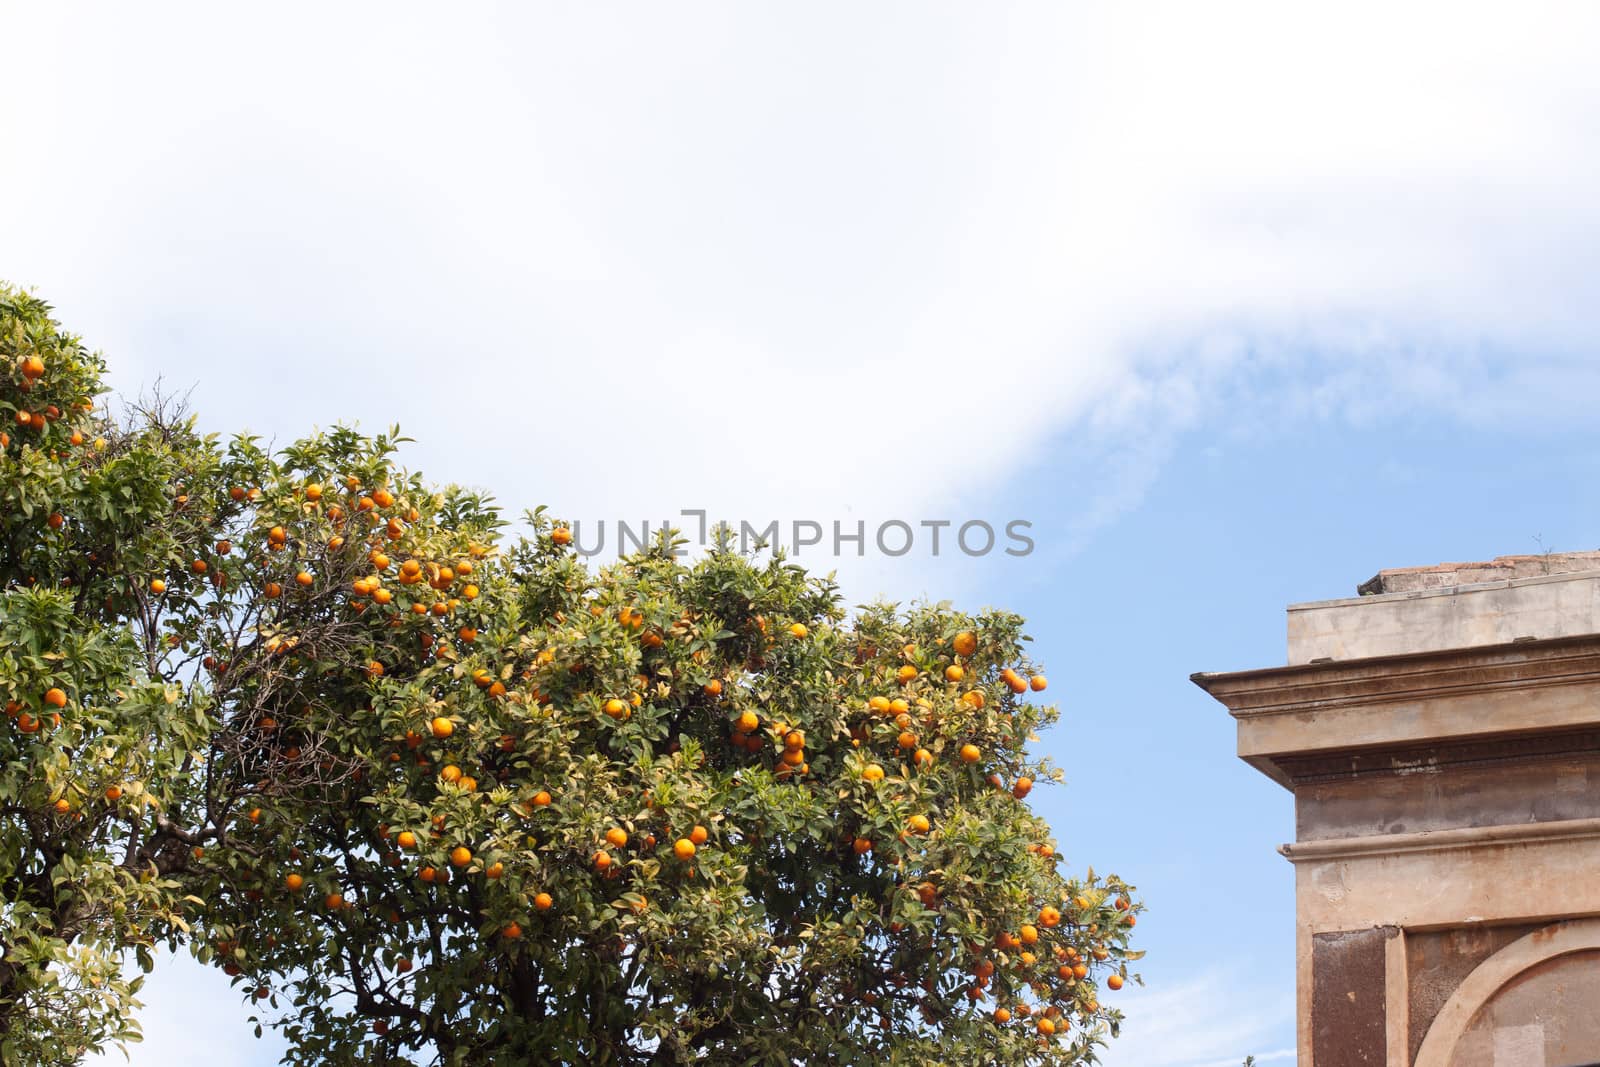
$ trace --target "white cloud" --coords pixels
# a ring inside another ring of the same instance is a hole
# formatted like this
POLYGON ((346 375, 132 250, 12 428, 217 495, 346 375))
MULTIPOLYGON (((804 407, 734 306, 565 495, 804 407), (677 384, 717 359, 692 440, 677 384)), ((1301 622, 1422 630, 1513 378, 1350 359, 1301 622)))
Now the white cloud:
POLYGON ((1281 1042, 1285 1032, 1293 1034, 1294 991, 1264 989, 1252 984, 1242 967, 1212 967, 1179 985, 1138 989, 1118 1002, 1127 1016, 1122 1035, 1103 1057, 1108 1067, 1239 1067, 1247 1055, 1254 1054, 1258 1063, 1295 1058, 1295 1050, 1270 1047, 1281 1042))
POLYGON ((204 1064, 208 1067, 267 1067, 277 1062, 286 1045, 269 1031, 260 1041, 255 1040, 248 1019, 252 1013, 240 993, 219 971, 199 965, 185 953, 157 955, 157 964, 139 997, 145 1005, 139 1016, 145 1040, 127 1045, 125 1054, 113 1046, 85 1060, 96 1067, 163 1067, 204 1064))

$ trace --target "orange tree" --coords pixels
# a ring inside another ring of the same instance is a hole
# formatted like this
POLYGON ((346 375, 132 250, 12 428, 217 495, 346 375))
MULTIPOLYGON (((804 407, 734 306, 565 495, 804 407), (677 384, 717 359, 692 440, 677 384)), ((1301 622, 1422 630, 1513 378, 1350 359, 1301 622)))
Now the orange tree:
MULTIPOLYGON (((845 610, 833 586, 780 559, 762 563, 722 547, 687 563, 667 540, 595 573, 572 552, 570 531, 535 513, 522 537, 506 541, 494 507, 472 492, 432 486, 394 465, 394 440, 334 430, 269 455, 247 438, 222 447, 155 406, 100 443, 57 446, 48 420, 3 471, 7 493, 33 493, 32 464, 60 467, 63 525, 30 526, 7 546, 6 604, 76 597, 81 609, 39 630, 37 661, 2 669, 0 683, 36 724, 43 683, 66 674, 73 688, 60 725, 13 736, 22 769, 0 787, 43 806, 54 832, 99 827, 78 849, 106 871, 81 897, 96 915, 97 966, 115 981, 115 949, 194 933, 193 951, 231 974, 290 1040, 290 1063, 489 1062, 645 1063, 1084 1062, 1121 1021, 1108 996, 1126 981, 1137 902, 1118 878, 1065 877, 1049 830, 1023 799, 1060 774, 1025 748, 1057 714, 1034 696, 1045 681, 1024 654, 1020 618, 998 612, 971 617, 940 606, 845 610), (143 511, 106 507, 90 488, 112 458, 163 472, 143 511), (93 639, 97 646, 52 666, 44 658, 93 639), (99 744, 94 768, 77 757, 99 744)), ((30 905, 55 954, 34 969, 42 983, 89 937, 30 905)), ((9 925, 19 876, 58 862, 47 835, 5 876, 9 925)), ((21 383, 37 341, 9 348, 21 383)), ((90 393, 97 366, 73 346, 86 379, 75 390, 90 393)), ((14 1017, 38 1007, 13 996, 14 1017)))
POLYGON ((304 494, 300 465, 331 463, 348 472, 385 469, 393 442, 337 431, 270 456, 248 437, 220 445, 172 403, 155 399, 115 418, 94 409, 104 365, 51 319, 45 303, 0 285, 0 701, 6 717, 0 725, 0 1063, 68 1063, 109 1039, 136 1036, 131 1014, 139 981, 122 973, 128 955, 148 969, 154 944, 185 939, 204 901, 191 888, 214 878, 213 863, 242 863, 252 847, 231 834, 238 810, 289 792, 309 803, 359 768, 321 749, 317 736, 285 746, 270 725, 273 710, 322 685, 335 700, 381 645, 365 621, 333 609, 330 589, 367 564, 327 544, 309 546, 288 537, 264 502, 281 498, 285 481, 304 494), (282 633, 276 604, 294 590, 294 633, 282 633), (310 662, 283 656, 286 646, 312 650, 310 662), (320 585, 295 581, 315 568, 320 585))

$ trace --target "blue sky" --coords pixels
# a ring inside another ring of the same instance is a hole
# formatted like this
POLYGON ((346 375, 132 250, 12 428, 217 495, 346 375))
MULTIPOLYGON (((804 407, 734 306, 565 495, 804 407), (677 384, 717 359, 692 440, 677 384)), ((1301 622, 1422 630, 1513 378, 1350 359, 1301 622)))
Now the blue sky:
MULTIPOLYGON (((1114 13, 1074 5, 512 6, 277 5, 270 15, 193 6, 46 8, 0 1, 12 48, 0 86, 0 277, 37 287, 112 363, 116 386, 189 385, 209 424, 277 436, 345 418, 408 430, 416 467, 487 487, 514 510, 543 503, 574 519, 663 518, 700 506, 734 519, 1029 519, 1037 547, 1029 557, 802 558, 839 572, 851 599, 933 597, 1024 612, 1066 720, 1044 743, 1070 771, 1067 788, 1036 792, 1072 864, 1117 870, 1145 893, 1146 990, 1121 993, 1132 1021, 1110 1067, 1184 1067, 1293 1060, 1292 870, 1273 850, 1293 832, 1290 796, 1233 758, 1232 722, 1187 675, 1283 662, 1285 604, 1345 595, 1381 567, 1595 546, 1597 278, 1600 91, 1587 50, 1600 14, 1583 5, 1343 7, 1314 19, 1273 4, 1119 6, 1114 13)), ((222 1067, 274 1063, 274 1045, 246 1038, 238 999, 214 976, 178 962, 152 980, 136 1067, 200 1058, 222 1067)))

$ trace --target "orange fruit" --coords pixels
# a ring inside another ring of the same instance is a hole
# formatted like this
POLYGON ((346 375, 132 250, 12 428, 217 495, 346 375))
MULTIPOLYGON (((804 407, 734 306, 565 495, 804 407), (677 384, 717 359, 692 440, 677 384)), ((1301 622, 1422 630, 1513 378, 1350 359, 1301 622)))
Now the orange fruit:
POLYGON ((1024 924, 1020 929, 1020 940, 1023 945, 1033 945, 1038 941, 1039 937, 1037 928, 1030 924, 1024 924))
POLYGON ((603 850, 595 852, 594 859, 594 864, 597 869, 604 870, 611 866, 612 860, 609 854, 603 850))
POLYGON ((543 807, 548 806, 552 801, 551 795, 546 791, 541 790, 534 795, 533 802, 534 806, 543 807))
POLYGON ((976 650, 976 635, 970 631, 961 631, 952 640, 952 647, 957 654, 963 656, 971 656, 976 650))
POLYGON ((289 873, 285 879, 285 886, 292 892, 297 892, 303 888, 304 884, 304 877, 298 873, 289 873))
POLYGON ((472 852, 466 846, 457 846, 450 852, 450 861, 454 866, 461 867, 467 866, 472 861, 472 852))
POLYGON ((705 827, 700 825, 694 825, 689 835, 689 839, 696 845, 704 845, 708 839, 708 833, 705 827))
POLYGON ((884 776, 884 770, 880 765, 873 763, 866 766, 862 772, 862 776, 866 781, 873 782, 881 781, 884 776))
POLYGON ((122 794, 122 790, 120 786, 114 785, 109 787, 103 792, 106 800, 112 802, 119 800, 122 794))
POLYGON ((917 667, 907 664, 899 668, 897 672, 897 679, 902 684, 907 684, 915 679, 918 674, 917 667))
POLYGON ((930 828, 930 823, 927 817, 921 814, 915 814, 910 817, 908 824, 911 831, 918 834, 927 833, 930 828))
POLYGON ((67 695, 62 689, 55 687, 50 687, 44 695, 44 701, 45 703, 58 708, 65 707, 67 703, 67 695))
POLYGON ((971 690, 963 695, 962 701, 975 710, 981 710, 985 705, 986 701, 983 693, 978 690, 971 690))
POLYGON ((1060 911, 1056 908, 1047 904, 1039 910, 1039 925, 1048 928, 1054 928, 1059 924, 1061 917, 1060 911))
POLYGON ((1003 1024, 1008 1023, 1011 1019, 1011 1014, 1009 1010, 1004 1007, 999 1007, 994 1012, 993 1016, 996 1022, 1003 1024))
POLYGON ((718 679, 712 679, 703 686, 703 691, 706 695, 715 697, 721 695, 723 689, 722 682, 718 679))
POLYGON ((21 370, 25 378, 32 380, 42 377, 45 372, 45 365, 42 359, 36 355, 29 355, 22 361, 21 370))
POLYGON ((441 716, 433 719, 430 724, 431 733, 437 739, 444 739, 450 737, 454 730, 454 723, 449 719, 441 716))
POLYGON ((1031 790, 1033 783, 1031 778, 1024 776, 1018 778, 1015 782, 1012 788, 1013 795, 1019 800, 1025 798, 1031 790))
POLYGON ((372 499, 377 506, 385 508, 392 506, 395 500, 394 496, 386 489, 380 489, 372 494, 372 499))
POLYGON ((611 698, 606 701, 604 705, 604 710, 607 715, 616 718, 620 718, 627 709, 625 702, 617 698, 611 698))
POLYGON ((1107 987, 1113 991, 1120 990, 1124 985, 1124 978, 1119 974, 1113 974, 1107 977, 1106 982, 1107 987))
POLYGON ((545 892, 541 892, 535 895, 533 902, 536 909, 542 911, 549 911, 553 906, 553 899, 549 893, 545 892))
POLYGON ((981 750, 974 744, 969 743, 963 745, 959 752, 961 760, 965 763, 972 764, 978 762, 982 757, 981 750))
POLYGON ((751 733, 759 728, 760 721, 758 715, 751 711, 745 711, 739 717, 736 724, 736 728, 743 733, 751 733))
POLYGON ((619 827, 613 827, 605 832, 605 840, 611 845, 616 848, 622 848, 626 846, 629 838, 627 832, 623 829, 619 827))
POLYGON ((559 546, 565 546, 572 542, 572 532, 568 527, 562 526, 556 526, 552 531, 550 536, 553 543, 559 546))
POLYGON ((504 926, 502 930, 502 935, 508 940, 517 940, 521 938, 523 932, 519 923, 512 921, 504 926))
POLYGON ((687 838, 680 838, 673 845, 675 855, 682 860, 688 860, 695 856, 697 849, 695 844, 687 838))
POLYGON ((486 868, 484 872, 485 876, 490 879, 497 879, 501 877, 504 869, 502 863, 497 861, 486 868))
POLYGON ((167 586, 163 579, 152 579, 149 585, 150 592, 155 595, 161 595, 165 593, 167 586))
POLYGON ((945 669, 945 676, 948 682, 959 682, 965 677, 965 671, 960 665, 952 664, 945 669))
POLYGON ((1006 668, 1002 673, 1002 678, 1012 691, 1019 694, 1027 690, 1028 684, 1013 668, 1006 668))
POLYGON ((861 837, 854 838, 852 846, 854 851, 858 856, 869 852, 873 849, 873 842, 869 839, 861 837))
POLYGON ((1033 675, 1029 681, 1030 688, 1034 691, 1042 691, 1047 688, 1048 682, 1046 677, 1042 675, 1033 675))
POLYGON ((331 910, 338 910, 344 906, 344 899, 341 893, 337 892, 332 892, 325 897, 325 905, 331 910))
POLYGON ((804 624, 796 622, 790 626, 789 631, 795 638, 803 638, 807 636, 808 630, 804 624))

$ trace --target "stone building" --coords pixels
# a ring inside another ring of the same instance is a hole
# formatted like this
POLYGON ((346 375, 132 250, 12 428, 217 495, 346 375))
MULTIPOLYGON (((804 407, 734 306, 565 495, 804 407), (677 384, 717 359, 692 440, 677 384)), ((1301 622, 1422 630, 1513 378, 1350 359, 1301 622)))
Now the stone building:
POLYGON ((1239 756, 1294 794, 1296 839, 1281 849, 1296 875, 1298 1050, 1300 1067, 1567 1067, 1600 1063, 1600 552, 1383 571, 1350 599, 1295 605, 1288 608, 1288 666, 1194 677, 1236 718, 1239 756))

